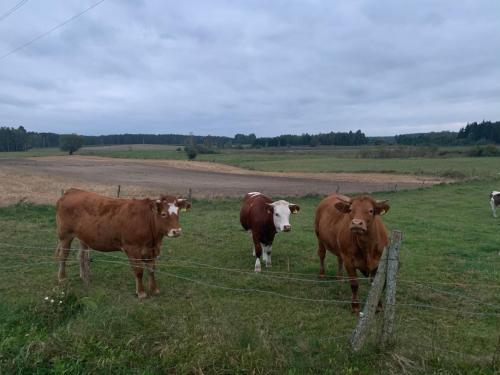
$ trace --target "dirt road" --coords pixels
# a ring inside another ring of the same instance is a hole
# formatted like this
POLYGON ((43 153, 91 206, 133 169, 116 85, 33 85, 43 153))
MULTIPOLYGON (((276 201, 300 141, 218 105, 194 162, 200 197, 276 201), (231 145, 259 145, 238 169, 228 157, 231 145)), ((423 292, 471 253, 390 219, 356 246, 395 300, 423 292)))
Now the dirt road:
POLYGON ((62 156, 19 159, 0 159, 0 204, 4 205, 24 199, 38 203, 54 203, 64 189, 78 187, 112 195, 116 195, 117 185, 121 185, 122 194, 126 196, 154 196, 162 192, 181 195, 187 195, 188 189, 192 189, 193 197, 204 198, 227 196, 241 196, 248 191, 259 191, 274 196, 299 196, 307 194, 327 194, 338 189, 343 193, 369 192, 393 190, 397 184, 397 189, 409 189, 439 183, 440 179, 418 177, 405 175, 328 173, 282 173, 250 171, 236 167, 215 163, 166 160, 149 160, 123 159, 77 156, 62 156))

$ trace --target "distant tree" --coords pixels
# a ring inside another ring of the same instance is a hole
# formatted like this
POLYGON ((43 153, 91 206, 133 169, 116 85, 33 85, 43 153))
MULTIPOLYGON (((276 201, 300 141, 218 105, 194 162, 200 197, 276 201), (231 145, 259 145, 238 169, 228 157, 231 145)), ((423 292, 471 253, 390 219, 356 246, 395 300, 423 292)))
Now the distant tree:
POLYGON ((75 134, 65 134, 60 136, 59 141, 59 146, 62 151, 68 151, 70 156, 71 155, 76 151, 82 147, 84 140, 83 136, 82 136, 75 134))

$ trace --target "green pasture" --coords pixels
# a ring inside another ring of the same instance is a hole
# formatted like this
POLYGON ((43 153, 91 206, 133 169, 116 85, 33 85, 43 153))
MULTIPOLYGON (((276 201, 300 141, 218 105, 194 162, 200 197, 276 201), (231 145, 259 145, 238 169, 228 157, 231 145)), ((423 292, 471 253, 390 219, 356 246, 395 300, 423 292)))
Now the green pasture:
MULTIPOLYGON (((249 235, 241 230, 238 220, 239 200, 193 201, 193 209, 181 217, 184 231, 183 237, 165 240, 158 268, 158 278, 161 295, 139 302, 133 294, 134 280, 125 257, 119 253, 94 253, 91 265, 93 279, 89 288, 85 288, 78 276, 78 268, 73 254, 68 270, 69 280, 60 286, 57 282, 53 250, 56 244, 54 210, 53 206, 16 205, 0 209, 0 373, 33 374, 59 373, 72 374, 119 373, 155 374, 163 373, 278 374, 330 373, 335 374, 494 374, 498 369, 498 345, 500 330, 500 220, 492 218, 488 204, 488 192, 500 186, 500 178, 448 185, 440 185, 429 189, 380 194, 378 198, 390 199, 391 209, 383 219, 389 229, 401 229, 404 234, 397 298, 396 345, 391 351, 383 352, 376 348, 376 329, 362 353, 352 354, 345 343, 357 320, 350 312, 350 286, 333 280, 319 281, 313 221, 314 210, 319 197, 292 199, 303 208, 291 220, 293 232, 278 235, 274 244, 272 269, 254 275, 249 235)), ((337 261, 327 254, 327 274, 334 275, 337 261)), ((360 291, 364 299, 369 288, 368 281, 361 280, 360 291)))
POLYGON ((27 151, 17 152, 0 152, 0 160, 3 158, 18 158, 31 157, 54 156, 60 156, 69 154, 62 151, 57 148, 35 148, 27 151))
MULTIPOLYGON (((455 157, 393 158, 389 159, 373 158, 361 158, 345 157, 337 152, 324 152, 284 151, 272 153, 268 152, 251 152, 243 150, 229 151, 216 154, 198 154, 196 160, 223 163, 253 170, 276 172, 369 172, 424 175, 446 177, 456 179, 480 177, 494 177, 500 175, 500 158, 494 157, 455 157)), ((146 151, 104 151, 86 152, 82 154, 110 157, 146 159, 168 159, 183 160, 187 158, 183 151, 144 150, 146 151)))
MULTIPOLYGON (((357 173, 370 172, 423 175, 445 177, 455 179, 466 179, 480 177, 496 177, 500 175, 500 157, 429 157, 407 158, 360 158, 353 155, 363 148, 339 148, 312 150, 288 148, 268 150, 226 150, 220 153, 212 154, 198 154, 196 160, 227 164, 253 170, 273 172, 336 172, 357 173)), ((154 149, 122 150, 95 148, 88 147, 77 152, 77 154, 83 155, 119 158, 187 160, 185 151, 154 149)), ((35 149, 25 152, 0 152, 0 158, 50 156, 67 155, 57 149, 35 149)), ((442 148, 450 152, 449 148, 442 148)))

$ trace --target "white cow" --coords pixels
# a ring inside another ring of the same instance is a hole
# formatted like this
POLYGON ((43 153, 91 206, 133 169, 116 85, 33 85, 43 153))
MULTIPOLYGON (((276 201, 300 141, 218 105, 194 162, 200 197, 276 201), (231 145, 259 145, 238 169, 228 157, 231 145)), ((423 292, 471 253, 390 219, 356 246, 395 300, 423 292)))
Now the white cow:
POLYGON ((492 191, 490 194, 490 205, 492 210, 493 216, 494 217, 496 218, 497 217, 496 213, 496 209, 500 204, 500 191, 492 191))

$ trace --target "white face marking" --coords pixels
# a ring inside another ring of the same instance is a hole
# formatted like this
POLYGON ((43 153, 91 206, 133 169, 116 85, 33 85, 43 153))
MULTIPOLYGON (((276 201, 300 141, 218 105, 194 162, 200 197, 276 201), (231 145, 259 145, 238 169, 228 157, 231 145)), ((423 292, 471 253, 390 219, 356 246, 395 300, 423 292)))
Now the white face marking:
POLYGON ((168 207, 168 211, 169 215, 176 214, 174 215, 178 215, 178 208, 175 203, 168 203, 169 209, 168 207))
POLYGON ((289 219, 291 212, 289 208, 289 202, 282 200, 277 201, 272 203, 273 208, 274 206, 273 219, 275 226, 277 232, 283 231, 286 226, 290 226, 289 219))
POLYGON ((249 192, 248 195, 252 196, 250 197, 254 197, 257 196, 262 194, 259 192, 249 192))

